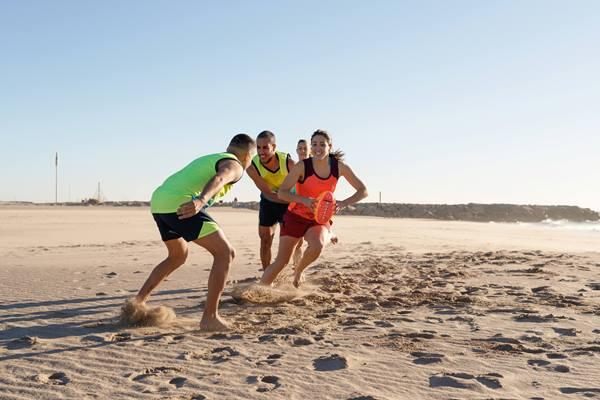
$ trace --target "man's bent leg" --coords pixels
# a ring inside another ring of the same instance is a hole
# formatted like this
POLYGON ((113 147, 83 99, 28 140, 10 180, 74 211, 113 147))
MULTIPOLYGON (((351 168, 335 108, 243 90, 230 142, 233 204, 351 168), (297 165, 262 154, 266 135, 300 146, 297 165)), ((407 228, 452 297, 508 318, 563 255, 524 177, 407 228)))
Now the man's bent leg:
POLYGON ((188 246, 183 238, 169 240, 164 242, 167 248, 168 252, 167 258, 157 265, 151 273, 136 296, 136 300, 140 302, 145 302, 148 298, 153 290, 169 275, 175 270, 185 263, 188 253, 188 246))
POLYGON ((260 255, 262 267, 263 270, 267 268, 270 264, 272 259, 272 253, 271 249, 275 232, 275 226, 263 226, 259 225, 260 249, 260 255))
POLYGON ((200 324, 202 330, 210 331, 227 330, 227 324, 220 317, 218 313, 218 307, 220 298, 223 291, 229 270, 235 255, 234 249, 230 244, 222 231, 219 230, 204 237, 194 240, 195 243, 203 247, 210 252, 214 259, 208 281, 208 291, 204 310, 200 324))

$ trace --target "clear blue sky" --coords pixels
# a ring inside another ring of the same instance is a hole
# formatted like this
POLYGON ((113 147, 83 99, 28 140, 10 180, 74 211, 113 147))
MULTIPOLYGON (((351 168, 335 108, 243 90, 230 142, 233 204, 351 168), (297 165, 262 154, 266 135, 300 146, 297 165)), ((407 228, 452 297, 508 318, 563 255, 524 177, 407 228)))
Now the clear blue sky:
MULTIPOLYGON (((280 149, 293 152, 297 140, 318 128, 330 130, 336 146, 346 151, 349 164, 367 184, 374 202, 382 190, 384 201, 441 203, 496 202, 580 205, 600 210, 600 1, 436 1, 229 1, 218 4, 200 1, 0 1, 0 174, 0 200, 54 201, 54 153, 59 151, 59 201, 94 196, 98 181, 109 200, 144 200, 170 174, 200 155, 223 150, 232 135, 243 131, 254 136, 264 128, 276 132, 280 149)), ((254 200, 259 195, 246 177, 232 192, 242 200, 254 200)))

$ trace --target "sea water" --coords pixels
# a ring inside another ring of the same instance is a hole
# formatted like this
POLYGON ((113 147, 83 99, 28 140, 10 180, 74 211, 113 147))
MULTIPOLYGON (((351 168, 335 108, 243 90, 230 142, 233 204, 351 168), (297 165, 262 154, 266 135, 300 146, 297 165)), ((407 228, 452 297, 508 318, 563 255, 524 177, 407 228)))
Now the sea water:
POLYGON ((537 223, 518 223, 519 225, 530 226, 535 226, 546 227, 554 229, 574 230, 583 231, 587 231, 596 232, 600 233, 600 221, 595 221, 575 222, 567 220, 555 220, 547 219, 537 223))

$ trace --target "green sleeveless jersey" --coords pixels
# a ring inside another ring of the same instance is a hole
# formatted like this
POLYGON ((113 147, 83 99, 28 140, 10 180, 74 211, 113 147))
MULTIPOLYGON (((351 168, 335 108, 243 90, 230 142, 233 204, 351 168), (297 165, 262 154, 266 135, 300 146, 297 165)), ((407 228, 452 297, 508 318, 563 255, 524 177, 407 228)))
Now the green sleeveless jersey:
MULTIPOLYGON (((209 155, 198 158, 179 171, 167 178, 162 185, 153 192, 151 200, 151 213, 174 213, 184 203, 188 202, 200 195, 205 186, 217 173, 217 165, 220 160, 227 159, 239 160, 232 153, 223 152, 209 155)), ((207 206, 209 206, 223 197, 231 188, 235 182, 227 184, 216 194, 209 200, 207 206)))

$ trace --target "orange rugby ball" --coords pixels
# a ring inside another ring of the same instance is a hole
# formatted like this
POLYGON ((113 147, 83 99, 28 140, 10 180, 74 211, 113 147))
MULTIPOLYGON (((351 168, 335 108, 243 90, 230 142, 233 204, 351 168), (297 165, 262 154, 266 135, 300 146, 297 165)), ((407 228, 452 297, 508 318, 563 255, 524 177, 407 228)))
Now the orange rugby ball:
POLYGON ((316 222, 320 224, 324 224, 330 221, 335 212, 336 206, 336 201, 334 197, 332 192, 327 191, 322 193, 317 197, 315 201, 314 218, 316 222))

